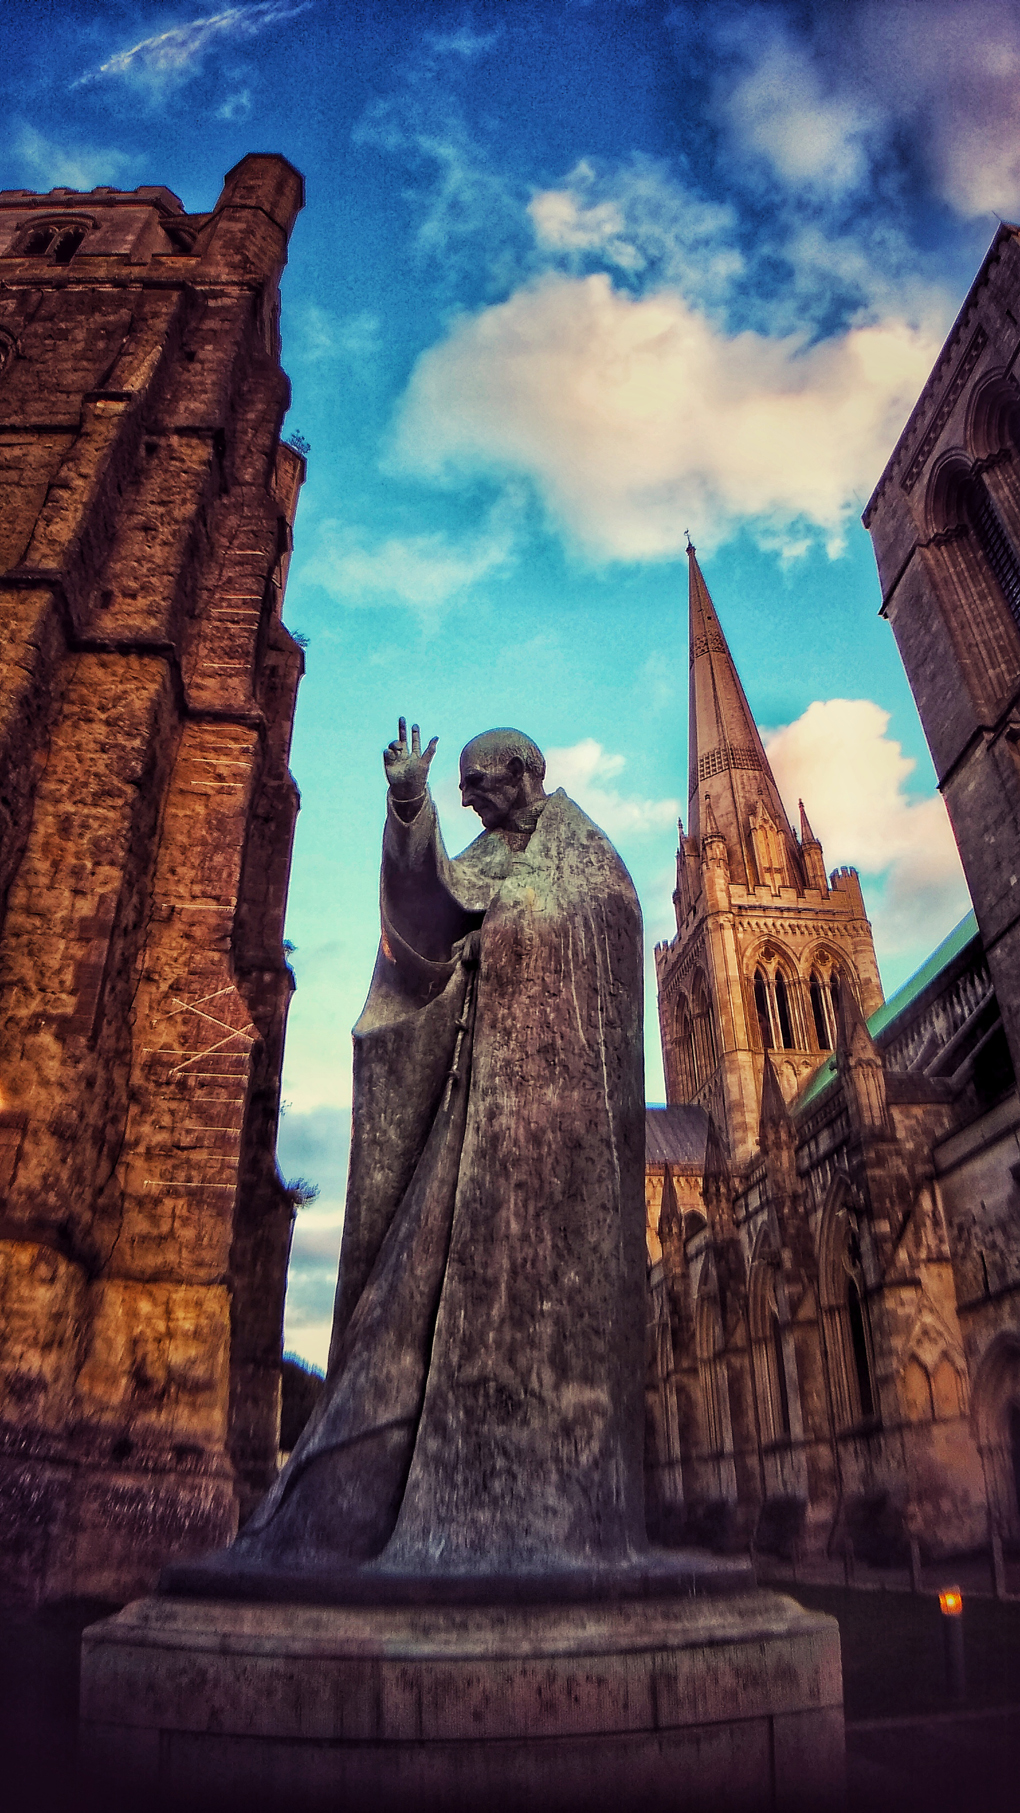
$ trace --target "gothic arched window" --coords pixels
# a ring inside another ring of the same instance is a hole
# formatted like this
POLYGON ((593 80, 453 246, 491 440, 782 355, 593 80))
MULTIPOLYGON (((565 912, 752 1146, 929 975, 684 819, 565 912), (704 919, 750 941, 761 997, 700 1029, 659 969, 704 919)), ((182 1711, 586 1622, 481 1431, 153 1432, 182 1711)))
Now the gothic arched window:
POLYGON ((62 264, 69 263, 90 231, 91 222, 38 222, 28 229, 16 251, 17 256, 50 256, 55 263, 62 264))
POLYGON ((52 249, 52 256, 55 263, 66 264, 70 262, 85 238, 88 230, 86 226, 73 226, 57 234, 52 249))
POLYGON ((695 984, 692 1003, 694 1056, 697 1081, 699 1086, 713 1074, 717 1066, 718 1057, 714 1023, 711 1006, 704 983, 700 977, 695 984))
POLYGON ((697 1076, 695 1063, 694 1034, 691 1016, 685 999, 681 998, 677 1008, 675 1042, 676 1085, 678 1099, 683 1102, 691 1101, 697 1089, 697 1076))
POLYGON ((824 1211, 819 1236, 819 1281, 824 1342, 828 1356, 830 1384, 836 1423, 844 1428, 875 1417, 879 1411, 871 1354, 871 1341, 856 1223, 846 1204, 833 1203, 824 1211))

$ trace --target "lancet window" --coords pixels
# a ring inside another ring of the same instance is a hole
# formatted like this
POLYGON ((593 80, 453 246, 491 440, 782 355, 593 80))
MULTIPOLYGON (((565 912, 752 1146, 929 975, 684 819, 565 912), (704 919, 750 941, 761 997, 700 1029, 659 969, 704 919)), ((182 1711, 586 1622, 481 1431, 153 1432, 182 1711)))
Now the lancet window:
POLYGON ((771 974, 764 962, 756 968, 753 980, 753 994, 760 1041, 763 1050, 782 1049, 792 1050, 798 1048, 796 1011, 791 983, 778 964, 771 974))
POLYGON ((674 1051, 676 1098, 683 1103, 692 1100, 697 1090, 697 1077, 695 1061, 694 1030, 691 1014, 685 997, 681 997, 676 1012, 674 1051))
POLYGON ((777 1257, 774 1249, 768 1244, 763 1252, 760 1244, 750 1271, 748 1295, 753 1368, 760 1426, 767 1441, 780 1443, 790 1438, 792 1430, 791 1401, 797 1386, 788 1371, 785 1339, 777 1292, 777 1257))
POLYGON ((875 1418, 879 1408, 874 1379, 871 1335, 865 1286, 855 1219, 845 1203, 825 1210, 820 1237, 819 1281, 822 1303, 822 1319, 834 1413, 838 1424, 845 1427, 875 1418))
POLYGON ((693 1017, 693 1040, 695 1068, 698 1087, 714 1073, 718 1063, 718 1053, 714 1021, 711 1005, 703 979, 699 977, 695 984, 692 1001, 693 1017))
POLYGON ((769 1004, 769 993, 768 980, 762 969, 757 969, 754 978, 754 999, 762 1048, 770 1051, 773 1047, 773 1042, 769 1004))

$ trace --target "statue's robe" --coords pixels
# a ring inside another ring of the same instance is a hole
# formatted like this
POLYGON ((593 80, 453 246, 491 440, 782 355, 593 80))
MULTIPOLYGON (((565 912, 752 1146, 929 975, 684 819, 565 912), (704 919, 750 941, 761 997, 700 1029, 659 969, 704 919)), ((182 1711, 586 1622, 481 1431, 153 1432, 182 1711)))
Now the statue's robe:
POLYGON ((355 1031, 353 1142, 330 1365, 321 1401, 276 1486, 230 1551, 235 1566, 316 1571, 352 1568, 405 1576, 545 1572, 623 1562, 644 1547, 642 1491, 644 1288, 642 969, 640 911, 631 879, 603 834, 561 790, 546 800, 526 848, 514 851, 498 832, 484 833, 455 861, 447 858, 430 796, 409 824, 389 805, 382 864, 382 942, 366 1007, 355 1031))

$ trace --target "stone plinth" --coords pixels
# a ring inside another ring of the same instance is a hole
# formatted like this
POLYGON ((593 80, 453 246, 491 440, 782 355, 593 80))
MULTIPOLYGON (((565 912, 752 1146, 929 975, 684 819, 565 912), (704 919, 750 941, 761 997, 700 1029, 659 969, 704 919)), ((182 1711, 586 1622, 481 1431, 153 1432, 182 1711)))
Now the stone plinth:
POLYGON ((805 1611, 784 1595, 756 1590, 723 1597, 676 1596, 567 1604, 317 1606, 159 1597, 141 1601, 84 1633, 81 1706, 84 1759, 92 1772, 138 1802, 276 1809, 410 1809, 417 1813, 535 1813, 707 1809, 826 1808, 838 1803, 842 1789, 843 1723, 838 1629, 833 1619, 805 1611))

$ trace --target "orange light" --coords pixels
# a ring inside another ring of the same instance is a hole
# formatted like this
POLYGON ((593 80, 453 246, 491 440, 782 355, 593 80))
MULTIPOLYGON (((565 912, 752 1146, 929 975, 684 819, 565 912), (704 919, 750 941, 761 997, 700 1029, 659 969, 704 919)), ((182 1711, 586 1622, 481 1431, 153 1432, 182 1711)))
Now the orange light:
POLYGON ((962 1593, 958 1586, 946 1588, 940 1591, 939 1597, 940 1611, 947 1616, 961 1616, 963 1611, 963 1602, 962 1593))

